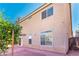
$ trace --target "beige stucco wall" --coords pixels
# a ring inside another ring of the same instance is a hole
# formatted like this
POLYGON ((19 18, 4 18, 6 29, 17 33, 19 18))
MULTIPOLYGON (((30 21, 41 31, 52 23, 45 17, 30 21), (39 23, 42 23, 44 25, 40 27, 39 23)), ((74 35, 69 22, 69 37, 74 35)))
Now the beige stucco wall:
POLYGON ((52 4, 40 11, 34 15, 30 18, 20 23, 21 26, 23 27, 21 32, 22 34, 26 34, 26 39, 23 40, 23 45, 27 47, 35 48, 40 49, 52 51, 63 53, 66 53, 68 50, 68 39, 71 35, 71 24, 70 20, 71 22, 70 17, 70 11, 69 4, 65 4, 59 3, 61 4, 55 3, 57 4, 52 4), (40 44, 41 40, 40 42, 41 38, 40 40, 40 33, 44 31, 48 31, 46 30, 52 30, 52 35, 54 39, 52 40, 53 44, 52 46, 45 46, 40 44), (48 8, 52 7, 53 5, 53 15, 46 18, 42 20, 41 16, 41 12, 47 9, 48 8), (32 34, 32 44, 28 44, 28 35, 31 34, 32 34))

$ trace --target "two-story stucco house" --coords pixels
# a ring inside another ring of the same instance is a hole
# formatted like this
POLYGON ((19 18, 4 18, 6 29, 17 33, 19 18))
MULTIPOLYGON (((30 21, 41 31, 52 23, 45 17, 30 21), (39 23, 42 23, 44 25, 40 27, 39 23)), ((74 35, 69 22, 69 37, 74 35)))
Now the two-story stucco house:
POLYGON ((18 25, 19 23, 22 27, 21 34, 23 34, 22 38, 21 39, 21 44, 24 46, 37 49, 44 50, 52 51, 62 53, 67 53, 68 49, 68 38, 72 37, 72 28, 71 15, 71 11, 70 4, 68 3, 46 3, 34 11, 30 14, 26 16, 20 20, 18 21, 18 25))

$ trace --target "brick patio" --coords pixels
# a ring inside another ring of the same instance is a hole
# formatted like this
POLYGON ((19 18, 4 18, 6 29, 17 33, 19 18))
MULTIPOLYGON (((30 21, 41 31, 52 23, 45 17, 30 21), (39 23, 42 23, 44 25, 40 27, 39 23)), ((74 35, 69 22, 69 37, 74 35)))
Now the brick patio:
MULTIPOLYGON (((67 55, 59 53, 58 53, 47 51, 35 49, 23 47, 24 46, 16 46, 14 49, 14 56, 79 56, 79 50, 75 51, 74 50, 70 51, 69 52, 67 55)), ((9 49, 8 52, 7 56, 12 56, 11 49, 9 49)))

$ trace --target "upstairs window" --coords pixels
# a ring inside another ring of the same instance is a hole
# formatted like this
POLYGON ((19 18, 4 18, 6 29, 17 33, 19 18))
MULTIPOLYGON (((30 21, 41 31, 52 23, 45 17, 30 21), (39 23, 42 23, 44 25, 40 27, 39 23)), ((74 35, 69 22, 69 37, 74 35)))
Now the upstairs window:
POLYGON ((52 7, 48 9, 47 12, 47 16, 49 16, 53 15, 53 7, 52 7))
POLYGON ((46 10, 42 12, 42 19, 46 18, 46 10))
POLYGON ((46 18, 47 17, 53 15, 53 7, 50 8, 42 12, 42 19, 46 18))

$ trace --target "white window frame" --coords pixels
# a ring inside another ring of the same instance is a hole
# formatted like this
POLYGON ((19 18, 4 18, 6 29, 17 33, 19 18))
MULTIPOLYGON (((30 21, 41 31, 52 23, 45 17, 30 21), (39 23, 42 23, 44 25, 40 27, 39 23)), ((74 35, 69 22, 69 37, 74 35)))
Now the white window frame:
POLYGON ((54 40, 53 36, 53 32, 49 30, 50 31, 45 31, 40 33, 40 45, 43 46, 53 46, 53 40, 54 40), (51 34, 52 38, 52 40, 48 40, 52 42, 52 44, 50 45, 41 45, 41 35, 46 33, 47 32, 51 32, 52 36, 51 34))
MULTIPOLYGON (((50 8, 54 9, 53 8, 53 6, 49 8, 43 11, 41 14, 42 17, 41 18, 42 20, 47 18, 48 17, 53 15, 53 13, 50 15, 48 15, 48 13, 49 9, 52 9, 50 8), (46 12, 46 17, 43 18, 43 12, 46 12)), ((53 10, 51 11, 54 12, 53 10)))
POLYGON ((30 38, 31 40, 31 45, 32 43, 32 34, 31 34, 29 35, 28 36, 28 45, 29 43, 30 38))

